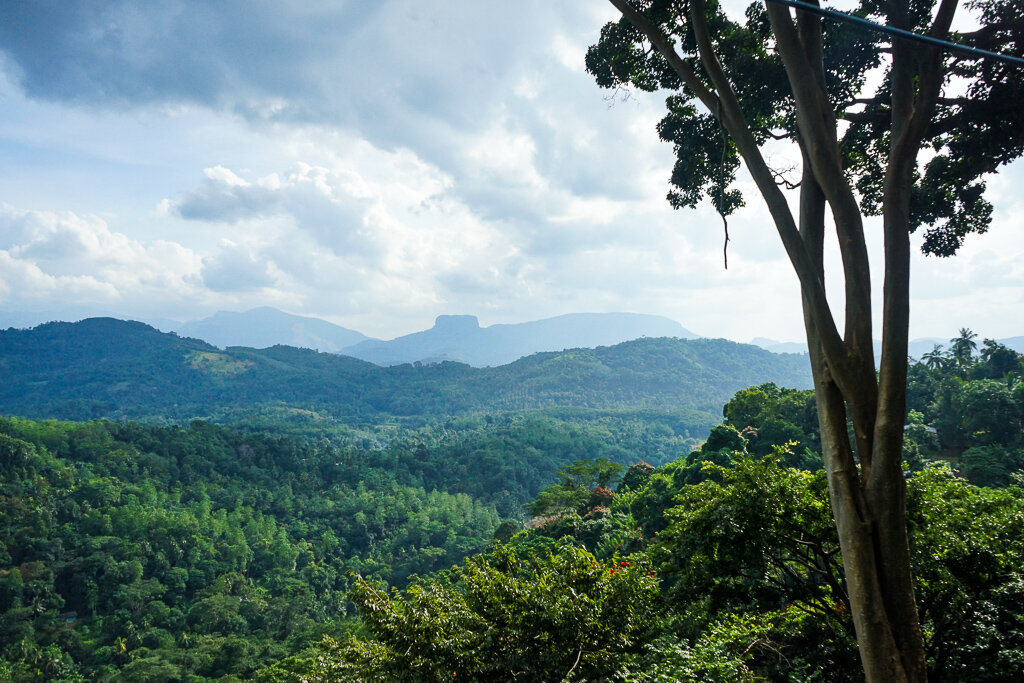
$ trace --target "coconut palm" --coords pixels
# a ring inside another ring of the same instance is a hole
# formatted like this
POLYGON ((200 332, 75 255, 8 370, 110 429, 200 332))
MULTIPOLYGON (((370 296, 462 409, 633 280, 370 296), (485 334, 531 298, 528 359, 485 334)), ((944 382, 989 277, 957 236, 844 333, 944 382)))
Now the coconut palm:
POLYGON ((974 351, 978 348, 975 339, 979 336, 968 328, 961 328, 959 332, 959 336, 950 340, 951 344, 951 352, 954 362, 960 370, 965 370, 972 364, 974 351))
POLYGON ((943 351, 942 345, 934 343, 932 351, 926 353, 922 355, 922 359, 927 367, 933 370, 937 370, 945 368, 948 363, 948 357, 943 351))

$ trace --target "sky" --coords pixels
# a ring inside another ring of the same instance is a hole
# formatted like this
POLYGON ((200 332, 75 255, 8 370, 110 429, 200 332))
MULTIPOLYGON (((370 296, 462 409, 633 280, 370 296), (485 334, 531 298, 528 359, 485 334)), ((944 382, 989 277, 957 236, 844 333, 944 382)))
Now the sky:
MULTIPOLYGON (((615 12, 610 4, 590 1, 341 0, 165 0, 40 0, 0 5, 0 311, 49 319, 106 313, 127 318, 188 320, 261 306, 322 318, 374 337, 390 338, 430 327, 438 314, 474 314, 485 325, 533 320, 567 313, 625 311, 669 316, 697 334, 746 341, 756 336, 798 342, 803 336, 797 284, 763 203, 746 181, 747 206, 730 219, 729 269, 722 267, 722 222, 709 206, 674 212, 664 198, 674 155, 655 133, 667 92, 612 98, 584 70, 585 51, 615 12)), ((1019 161, 988 181, 996 216, 989 234, 971 237, 955 259, 914 258, 911 337, 952 337, 962 326, 993 339, 1024 334, 1024 166, 1019 161)), ((872 253, 880 252, 879 224, 868 221, 872 253)))

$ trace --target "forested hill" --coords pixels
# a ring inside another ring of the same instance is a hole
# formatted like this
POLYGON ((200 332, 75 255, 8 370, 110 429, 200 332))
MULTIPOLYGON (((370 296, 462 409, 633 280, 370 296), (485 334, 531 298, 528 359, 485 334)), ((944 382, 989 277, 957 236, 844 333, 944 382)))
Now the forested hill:
POLYGON ((721 406, 737 389, 768 381, 798 389, 811 385, 805 356, 772 354, 758 347, 721 340, 642 339, 607 347, 536 354, 497 368, 475 368, 459 363, 381 367, 353 358, 281 346, 260 350, 238 347, 220 350, 201 341, 161 332, 142 323, 96 318, 74 323, 48 323, 29 330, 0 330, 0 413, 31 417, 73 419, 158 417, 181 420, 263 409, 298 411, 349 421, 387 416, 432 418, 474 413, 569 407, 612 409, 648 408, 698 411, 718 416, 721 406))

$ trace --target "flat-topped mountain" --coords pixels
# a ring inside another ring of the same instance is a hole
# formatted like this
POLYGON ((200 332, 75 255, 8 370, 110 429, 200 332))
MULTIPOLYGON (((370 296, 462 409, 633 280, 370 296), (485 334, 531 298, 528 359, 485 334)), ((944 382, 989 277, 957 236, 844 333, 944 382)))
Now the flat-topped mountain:
POLYGON ((641 339, 611 346, 535 354, 501 367, 479 368, 452 362, 382 367, 350 357, 282 346, 260 350, 238 347, 221 350, 202 341, 161 332, 142 323, 101 318, 72 323, 48 323, 29 330, 0 330, 0 414, 62 419, 166 417, 172 419, 211 418, 260 406, 282 406, 346 420, 377 416, 443 417, 464 414, 558 407, 687 409, 701 411, 717 422, 721 405, 738 389, 767 381, 798 388, 810 387, 809 367, 803 356, 773 354, 762 349, 725 340, 657 338, 641 339))
POLYGON ((515 324, 497 324, 481 328, 476 317, 469 315, 440 315, 431 329, 399 337, 388 341, 368 340, 346 348, 341 353, 382 365, 389 365, 419 361, 426 362, 454 360, 478 367, 503 365, 533 353, 587 347, 607 346, 643 337, 671 337, 691 339, 697 336, 673 320, 660 316, 629 313, 580 313, 515 324))

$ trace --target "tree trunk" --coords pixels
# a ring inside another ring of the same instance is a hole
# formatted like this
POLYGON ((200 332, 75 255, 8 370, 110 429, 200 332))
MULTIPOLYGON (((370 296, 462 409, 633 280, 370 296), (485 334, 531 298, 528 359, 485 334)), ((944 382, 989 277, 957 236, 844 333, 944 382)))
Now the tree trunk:
MULTIPOLYGON (((839 538, 847 589, 863 667, 867 682, 925 682, 923 646, 915 608, 909 623, 912 630, 908 638, 906 613, 890 615, 887 605, 904 605, 908 594, 910 605, 914 606, 901 485, 898 500, 880 500, 889 511, 876 520, 871 513, 876 507, 865 493, 847 432, 847 402, 832 376, 823 352, 808 299, 803 297, 805 325, 821 434, 822 449, 829 486, 830 500, 839 538), (886 546, 901 543, 903 552, 896 552, 895 557, 905 556, 906 575, 894 577, 886 546), (919 647, 914 647, 915 632, 919 647)), ((826 200, 809 166, 805 162, 800 195, 800 232, 812 259, 822 275, 823 244, 826 200)), ((902 420, 899 433, 902 437, 902 420)))

